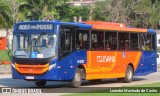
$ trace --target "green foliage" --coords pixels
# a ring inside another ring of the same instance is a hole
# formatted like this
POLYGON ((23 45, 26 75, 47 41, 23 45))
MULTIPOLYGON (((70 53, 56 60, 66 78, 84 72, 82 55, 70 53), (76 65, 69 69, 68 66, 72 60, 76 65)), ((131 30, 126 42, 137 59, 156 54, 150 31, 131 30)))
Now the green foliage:
POLYGON ((2 28, 6 27, 4 28, 10 28, 12 26, 13 22, 12 15, 11 16, 11 11, 10 2, 7 0, 0 0, 0 28, 4 27, 2 28))
POLYGON ((144 28, 151 28, 158 29, 157 23, 158 24, 160 20, 160 14, 156 14, 159 13, 160 13, 160 1, 158 0, 103 0, 105 1, 96 2, 94 6, 93 20, 101 20, 115 22, 120 22, 125 23, 131 26, 139 27, 144 28))
POLYGON ((92 15, 93 19, 93 20, 97 20, 106 21, 110 21, 110 18, 112 18, 108 15, 111 13, 107 11, 108 7, 106 7, 110 5, 108 4, 110 4, 112 0, 107 0, 109 1, 96 2, 95 6, 92 8, 94 8, 93 13, 93 17, 92 15))
POLYGON ((71 14, 72 19, 74 16, 78 17, 82 16, 83 18, 83 20, 88 20, 89 18, 89 7, 85 6, 79 6, 75 7, 71 7, 73 14, 71 14))
POLYGON ((57 9, 59 14, 59 18, 56 18, 61 20, 64 21, 71 21, 72 20, 73 22, 73 18, 71 18, 71 17, 74 12, 73 13, 73 8, 71 8, 71 7, 67 5, 62 5, 64 6, 57 6, 56 9, 57 9))
POLYGON ((25 16, 21 16, 26 18, 20 18, 20 20, 37 20, 42 19, 42 16, 44 16, 44 17, 48 15, 48 14, 52 12, 48 11, 49 9, 48 3, 49 4, 50 4, 48 0, 42 1, 44 0, 37 0, 39 1, 35 0, 22 0, 24 1, 19 1, 20 5, 18 6, 19 12, 20 12, 25 16))
POLYGON ((80 6, 77 7, 69 6, 66 2, 70 0, 38 0, 38 3, 37 0, 16 0, 15 4, 18 6, 16 6, 18 11, 17 13, 18 15, 19 16, 15 16, 16 20, 17 21, 21 21, 38 20, 49 20, 58 19, 64 21, 73 21, 73 17, 76 16, 78 17, 81 16, 83 17, 83 20, 88 20, 89 16, 89 7, 87 6, 82 7, 80 6))
POLYGON ((7 60, 5 61, 10 61, 10 59, 12 52, 10 51, 6 51, 0 50, 0 61, 7 60))
POLYGON ((160 0, 103 0, 97 1, 94 5, 82 6, 70 6, 66 3, 71 0, 0 0, 0 27, 11 27, 13 24, 13 20, 15 21, 14 22, 36 20, 51 20, 58 19, 62 21, 73 21, 74 16, 78 17, 82 16, 82 21, 87 21, 92 16, 92 20, 116 22, 120 22, 125 23, 128 25, 137 27, 146 28, 150 28, 159 29, 160 27, 160 14, 157 13, 160 13, 160 0))

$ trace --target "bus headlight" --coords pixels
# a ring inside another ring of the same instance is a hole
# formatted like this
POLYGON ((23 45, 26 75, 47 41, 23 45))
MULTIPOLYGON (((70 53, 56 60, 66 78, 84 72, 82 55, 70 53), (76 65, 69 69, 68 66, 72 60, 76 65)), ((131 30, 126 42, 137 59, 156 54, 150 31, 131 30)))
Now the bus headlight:
POLYGON ((49 71, 55 67, 56 65, 56 63, 53 64, 49 66, 49 71))
POLYGON ((15 70, 15 66, 12 62, 12 66, 15 70))

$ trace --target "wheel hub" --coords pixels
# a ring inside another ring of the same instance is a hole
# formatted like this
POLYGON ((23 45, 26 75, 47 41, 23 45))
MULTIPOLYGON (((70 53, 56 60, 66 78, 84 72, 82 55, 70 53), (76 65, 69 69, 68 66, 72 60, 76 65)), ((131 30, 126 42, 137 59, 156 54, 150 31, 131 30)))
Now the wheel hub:
POLYGON ((81 74, 77 73, 75 75, 75 82, 79 83, 80 81, 80 75, 81 74))
POLYGON ((132 70, 127 70, 127 78, 130 79, 132 78, 132 70))

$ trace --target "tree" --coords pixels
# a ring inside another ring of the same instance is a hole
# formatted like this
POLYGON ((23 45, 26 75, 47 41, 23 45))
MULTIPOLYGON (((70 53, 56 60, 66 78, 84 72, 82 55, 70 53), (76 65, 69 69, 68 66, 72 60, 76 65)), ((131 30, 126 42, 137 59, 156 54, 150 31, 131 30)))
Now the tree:
POLYGON ((6 28, 10 28, 12 26, 13 22, 11 11, 10 4, 11 3, 7 0, 0 0, 0 27, 3 28, 1 27, 6 28))
POLYGON ((66 4, 62 6, 59 6, 55 9, 57 9, 59 14, 59 19, 63 21, 73 21, 73 18, 74 16, 80 18, 78 17, 82 16, 82 20, 85 21, 89 19, 89 6, 70 6, 66 4))
POLYGON ((131 18, 129 18, 130 14, 133 12, 134 6, 140 1, 136 0, 107 0, 103 1, 100 1, 95 3, 94 11, 95 15, 94 13, 94 19, 97 20, 97 19, 99 20, 103 20, 113 22, 119 22, 128 23, 126 24, 130 23, 127 21, 131 18))
POLYGON ((106 0, 104 1, 100 1, 95 3, 94 10, 94 16, 93 14, 94 20, 99 20, 115 22, 119 22, 126 23, 127 25, 144 28, 154 28, 158 26, 159 24, 155 23, 160 21, 160 14, 156 14, 159 13, 160 13, 160 0, 106 0))
POLYGON ((60 5, 60 4, 64 2, 64 0, 17 0, 18 4, 19 2, 18 9, 19 13, 17 13, 21 15, 19 16, 21 16, 19 20, 46 20, 50 19, 50 20, 58 17, 58 14, 56 9, 55 8, 55 7, 60 5))
POLYGON ((152 0, 152 5, 153 3, 152 8, 152 13, 150 15, 149 21, 152 28, 156 29, 160 29, 160 13, 159 15, 160 11, 160 0, 152 0), (153 2, 154 1, 156 2, 153 2))
POLYGON ((13 2, 13 3, 14 7, 15 5, 17 6, 13 8, 17 9, 13 11, 15 12, 15 14, 14 16, 16 21, 21 21, 38 20, 48 20, 59 19, 63 21, 73 21, 73 17, 75 16, 79 17, 80 16, 84 17, 81 19, 85 20, 88 20, 89 16, 89 7, 85 6, 80 6, 76 7, 70 6, 66 3, 71 0, 11 0, 16 2, 13 2))

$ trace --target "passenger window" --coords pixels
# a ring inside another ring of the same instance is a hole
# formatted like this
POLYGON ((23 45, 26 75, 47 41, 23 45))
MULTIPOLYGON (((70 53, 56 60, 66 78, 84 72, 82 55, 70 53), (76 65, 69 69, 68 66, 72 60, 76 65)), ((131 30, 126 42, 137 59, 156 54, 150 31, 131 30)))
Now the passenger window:
POLYGON ((89 31, 87 30, 76 30, 76 49, 89 49, 89 31))
POLYGON ((152 47, 151 45, 153 51, 154 49, 155 51, 155 41, 156 37, 155 39, 155 34, 150 35, 152 36, 152 47))
POLYGON ((130 36, 130 50, 139 50, 140 49, 139 46, 139 42, 138 44, 139 38, 138 37, 138 33, 131 33, 130 36))
POLYGON ((121 50, 129 50, 129 33, 118 33, 118 49, 121 50))
POLYGON ((108 50, 117 50, 117 33, 115 32, 105 32, 105 49, 108 50))
POLYGON ((63 28, 61 31, 60 41, 61 47, 60 46, 61 52, 71 52, 72 50, 72 37, 69 33, 68 35, 69 31, 65 31, 63 28))
POLYGON ((141 40, 142 50, 151 50, 152 46, 151 41, 152 43, 152 38, 151 40, 152 35, 150 34, 141 34, 141 40))
POLYGON ((91 41, 92 49, 103 50, 104 48, 104 32, 102 31, 92 31, 91 34, 91 41))

